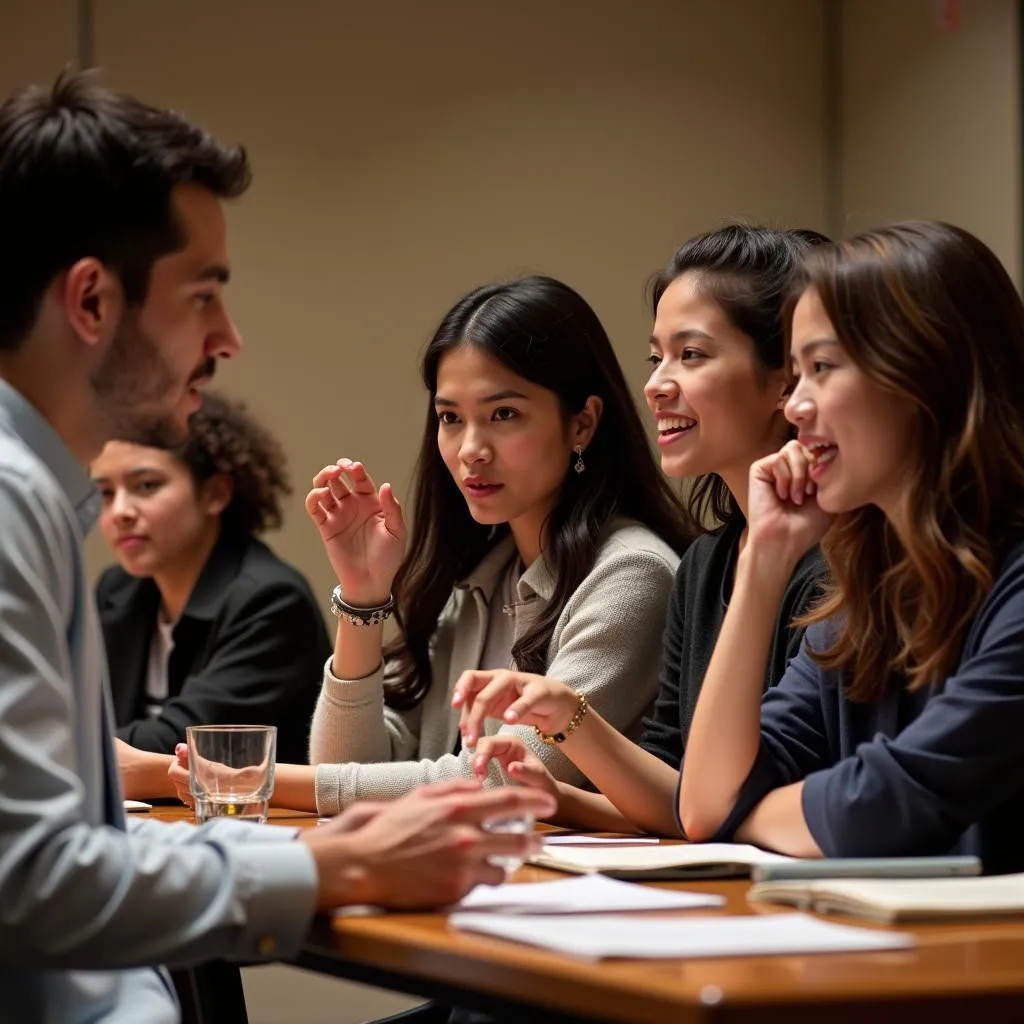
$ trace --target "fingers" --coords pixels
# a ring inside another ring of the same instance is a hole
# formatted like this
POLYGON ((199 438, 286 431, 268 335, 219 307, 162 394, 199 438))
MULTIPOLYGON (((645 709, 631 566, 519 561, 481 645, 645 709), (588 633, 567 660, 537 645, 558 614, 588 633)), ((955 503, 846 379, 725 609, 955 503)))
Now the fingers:
POLYGON ((578 702, 576 694, 564 684, 541 678, 532 680, 522 687, 519 697, 506 708, 502 716, 504 721, 509 724, 519 723, 528 715, 535 710, 541 702, 549 698, 564 698, 575 707, 578 702))
POLYGON ((555 814, 556 802, 550 794, 534 789, 514 787, 500 787, 451 798, 451 805, 443 810, 448 821, 480 824, 488 819, 532 814, 537 819, 555 814))
POLYGON ((385 526, 389 533, 397 539, 404 541, 406 536, 406 530, 403 513, 390 483, 385 483, 380 487, 379 499, 384 518, 385 526))
POLYGON ((806 449, 797 442, 790 442, 783 448, 781 453, 789 469, 790 476, 789 497, 797 506, 802 504, 808 492, 807 487, 809 482, 808 473, 810 465, 810 456, 806 449))
POLYGON ((367 496, 376 496, 377 492, 373 481, 366 472, 362 463, 343 458, 336 463, 326 466, 313 477, 312 488, 305 499, 305 506, 307 513, 318 525, 322 525, 330 514, 336 511, 350 495, 367 496))
POLYGON ((780 501, 790 501, 797 505, 802 505, 806 497, 814 493, 816 487, 808 475, 812 460, 806 449, 796 441, 790 441, 774 455, 755 463, 753 477, 771 485, 780 501))
POLYGON ((339 476, 343 471, 340 464, 341 460, 339 462, 328 464, 315 474, 312 481, 312 486, 317 489, 326 487, 329 479, 339 476))
POLYGON ((471 701, 477 692, 489 683, 496 673, 492 671, 467 670, 463 672, 457 681, 452 698, 452 706, 458 708, 471 701))
POLYGON ((470 889, 474 885, 487 885, 494 886, 504 884, 508 876, 504 868, 484 861, 473 872, 470 889))
POLYGON ((482 730, 482 724, 486 716, 486 707, 480 701, 479 694, 488 687, 497 674, 491 671, 467 671, 462 673, 456 685, 452 699, 452 707, 462 709, 459 728, 463 743, 469 749, 473 749, 482 730))
POLYGON ((374 819, 390 805, 385 801, 360 801, 348 807, 345 811, 331 819, 324 827, 331 832, 346 833, 354 831, 364 826, 374 819))
POLYGON ((482 737, 478 742, 472 764, 475 775, 483 782, 488 776, 490 760, 496 760, 503 770, 507 773, 509 764, 514 761, 520 761, 527 755, 527 748, 519 737, 500 734, 482 737))
POLYGON ((474 677, 464 693, 460 729, 465 744, 469 749, 473 749, 484 730, 485 719, 489 717, 499 717, 521 693, 523 678, 516 673, 501 671, 494 673, 465 673, 474 677), (470 701, 468 691, 471 687, 476 692, 470 701), (482 678, 492 677, 481 686, 482 678))
POLYGON ((441 783, 419 786, 401 799, 405 800, 426 798, 430 799, 446 797, 455 794, 463 793, 468 794, 480 792, 480 784, 474 780, 461 778, 441 783))
POLYGON ((511 780, 520 785, 531 788, 540 789, 550 794, 554 794, 555 781, 548 770, 541 764, 528 761, 509 761, 506 770, 511 780))
MULTIPOLYGON (((351 486, 345 488, 347 492, 362 495, 377 495, 377 487, 361 462, 352 461, 346 458, 338 459, 337 466, 348 479, 351 486)), ((346 486, 340 477, 330 478, 332 489, 335 483, 346 486)))

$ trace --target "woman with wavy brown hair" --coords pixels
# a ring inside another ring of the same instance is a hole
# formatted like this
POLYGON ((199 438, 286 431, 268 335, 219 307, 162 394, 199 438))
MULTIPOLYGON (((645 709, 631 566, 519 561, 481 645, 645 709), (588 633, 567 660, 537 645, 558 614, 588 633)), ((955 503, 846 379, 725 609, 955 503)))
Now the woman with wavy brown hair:
POLYGON ((751 468, 748 541, 739 560, 733 596, 695 711, 679 792, 680 821, 692 840, 737 839, 802 857, 975 853, 988 873, 1024 870, 1024 373, 1024 306, 1009 276, 989 249, 962 229, 935 222, 912 222, 874 231, 809 253, 798 293, 791 304, 790 353, 799 379, 785 409, 799 437, 751 468), (799 557, 821 538, 832 576, 824 600, 810 615, 803 648, 778 686, 760 700, 767 645, 782 589, 799 557))

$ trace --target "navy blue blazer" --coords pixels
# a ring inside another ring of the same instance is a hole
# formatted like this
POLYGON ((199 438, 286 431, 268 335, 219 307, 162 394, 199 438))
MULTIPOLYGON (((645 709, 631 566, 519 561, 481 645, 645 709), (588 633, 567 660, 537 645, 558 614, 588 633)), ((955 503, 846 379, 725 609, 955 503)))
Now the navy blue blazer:
POLYGON ((967 632, 959 663, 951 675, 936 686, 912 692, 896 686, 874 703, 854 703, 845 699, 842 674, 821 669, 807 649, 823 649, 830 641, 830 623, 809 626, 801 652, 791 663, 782 681, 765 695, 761 712, 761 749, 734 808, 713 840, 727 841, 765 795, 774 789, 803 779, 802 808, 810 832, 826 857, 895 856, 964 853, 979 855, 986 873, 1024 872, 1024 542, 1011 548, 987 597, 967 632))

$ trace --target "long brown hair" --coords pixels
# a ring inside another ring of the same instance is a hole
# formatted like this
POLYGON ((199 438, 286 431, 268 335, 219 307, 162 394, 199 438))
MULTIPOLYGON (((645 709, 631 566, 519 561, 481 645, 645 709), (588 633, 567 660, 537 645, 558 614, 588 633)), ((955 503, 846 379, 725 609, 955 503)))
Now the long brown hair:
POLYGON ((397 662, 397 678, 386 685, 385 700, 389 706, 403 710, 419 704, 433 682, 428 647, 453 588, 508 531, 506 524, 495 527, 477 524, 439 453, 434 405, 439 364, 446 353, 466 344, 476 346, 522 377, 557 394, 565 417, 581 412, 589 396, 598 395, 604 404, 598 427, 586 451, 586 472, 574 473, 568 458, 560 497, 546 524, 544 555, 557 583, 551 601, 511 652, 515 663, 521 671, 544 673, 554 627, 566 603, 591 570, 608 526, 619 515, 641 522, 681 554, 697 531, 655 463, 645 430, 607 334, 593 309, 570 287, 549 277, 529 276, 507 283, 481 287, 466 295, 445 315, 423 357, 422 378, 430 397, 416 471, 409 551, 392 584, 401 636, 385 653, 397 662))
POLYGON ((994 253, 968 232, 941 222, 897 223, 809 253, 798 292, 814 289, 848 357, 878 386, 903 400, 913 412, 912 443, 917 450, 905 491, 906 537, 900 538, 878 507, 866 506, 839 516, 822 544, 832 573, 823 602, 806 617, 807 622, 833 618, 838 629, 832 645, 814 654, 822 666, 845 671, 851 700, 876 700, 900 678, 911 690, 938 683, 955 668, 968 629, 990 589, 1003 555, 1024 529, 1024 302, 994 253))

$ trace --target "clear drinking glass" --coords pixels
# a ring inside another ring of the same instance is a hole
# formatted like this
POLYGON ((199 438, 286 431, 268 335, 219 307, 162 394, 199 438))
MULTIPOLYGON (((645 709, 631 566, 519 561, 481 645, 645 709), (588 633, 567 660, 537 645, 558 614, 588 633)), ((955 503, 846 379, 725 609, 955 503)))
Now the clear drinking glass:
POLYGON ((189 759, 190 790, 194 800, 196 822, 201 823, 222 816, 260 822, 266 821, 269 802, 274 786, 277 732, 276 726, 252 725, 190 726, 186 730, 189 759))
MULTIPOLYGON (((491 819, 483 821, 483 828, 487 831, 522 835, 532 833, 535 823, 533 814, 522 814, 503 818, 491 819)), ((483 786, 489 789, 516 785, 501 768, 497 760, 492 759, 489 764, 488 776, 483 786)), ((511 856, 496 856, 488 858, 490 864, 504 868, 507 878, 524 864, 522 857, 511 856)))

